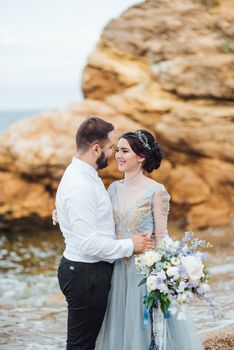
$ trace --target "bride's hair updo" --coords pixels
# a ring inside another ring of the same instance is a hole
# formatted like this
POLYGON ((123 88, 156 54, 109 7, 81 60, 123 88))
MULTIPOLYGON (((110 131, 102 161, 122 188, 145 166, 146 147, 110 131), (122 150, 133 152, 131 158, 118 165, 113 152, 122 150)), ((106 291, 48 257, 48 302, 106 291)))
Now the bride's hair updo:
POLYGON ((163 152, 159 145, 155 140, 153 136, 150 132, 141 129, 134 132, 128 132, 123 134, 120 138, 126 139, 130 145, 132 149, 137 155, 145 158, 142 164, 142 169, 150 174, 154 169, 159 169, 163 156, 163 152))

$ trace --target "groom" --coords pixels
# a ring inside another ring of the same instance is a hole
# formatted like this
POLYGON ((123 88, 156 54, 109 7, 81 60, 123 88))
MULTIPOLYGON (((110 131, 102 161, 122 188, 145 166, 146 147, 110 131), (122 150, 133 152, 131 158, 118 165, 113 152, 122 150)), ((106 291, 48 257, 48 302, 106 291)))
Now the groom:
POLYGON ((141 253, 152 246, 152 240, 142 233, 134 235, 131 239, 115 240, 115 228, 110 199, 102 181, 98 175, 97 170, 104 168, 108 165, 108 159, 112 156, 114 145, 114 129, 113 125, 97 117, 88 117, 80 126, 77 132, 76 139, 77 152, 72 161, 65 171, 58 188, 56 198, 56 206, 59 225, 65 239, 65 250, 58 271, 59 284, 68 304, 67 343, 67 350, 94 350, 96 340, 102 324, 106 309, 111 282, 113 263, 115 259, 131 256, 134 253, 141 253))

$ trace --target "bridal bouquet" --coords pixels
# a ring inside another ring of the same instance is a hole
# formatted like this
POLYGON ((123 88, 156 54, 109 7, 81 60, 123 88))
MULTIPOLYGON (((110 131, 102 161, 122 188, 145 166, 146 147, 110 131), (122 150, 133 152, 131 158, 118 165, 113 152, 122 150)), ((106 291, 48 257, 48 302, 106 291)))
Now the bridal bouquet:
POLYGON ((198 247, 204 247, 209 248, 213 246, 210 243, 193 237, 193 232, 185 232, 183 240, 173 240, 167 235, 160 244, 155 249, 136 256, 135 261, 137 271, 145 276, 139 285, 146 283, 147 287, 147 294, 144 301, 148 310, 154 305, 157 300, 165 317, 177 314, 177 320, 187 319, 186 318, 183 308, 184 305, 192 301, 194 295, 198 297, 212 306, 212 300, 210 296, 210 288, 208 284, 209 273, 204 261, 207 254, 197 250, 198 247))

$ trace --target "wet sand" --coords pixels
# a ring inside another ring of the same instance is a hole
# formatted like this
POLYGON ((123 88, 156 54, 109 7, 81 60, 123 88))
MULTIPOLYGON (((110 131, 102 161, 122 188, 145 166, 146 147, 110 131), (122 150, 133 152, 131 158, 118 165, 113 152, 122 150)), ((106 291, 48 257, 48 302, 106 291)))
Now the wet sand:
POLYGON ((225 327, 225 328, 215 331, 211 331, 201 336, 202 340, 205 350, 233 350, 234 348, 234 323, 233 325, 225 327))

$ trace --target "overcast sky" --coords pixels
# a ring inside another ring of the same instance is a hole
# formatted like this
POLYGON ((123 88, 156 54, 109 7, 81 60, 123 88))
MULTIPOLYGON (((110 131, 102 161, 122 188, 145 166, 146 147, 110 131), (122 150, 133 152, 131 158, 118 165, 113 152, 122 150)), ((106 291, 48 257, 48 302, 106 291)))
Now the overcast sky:
POLYGON ((117 17, 126 9, 140 0, 30 0, 0 0, 1 7, 0 16, 0 110, 41 109, 64 106, 70 102, 81 99, 80 86, 80 79, 82 70, 88 55, 94 48, 104 26, 113 18, 117 17))

